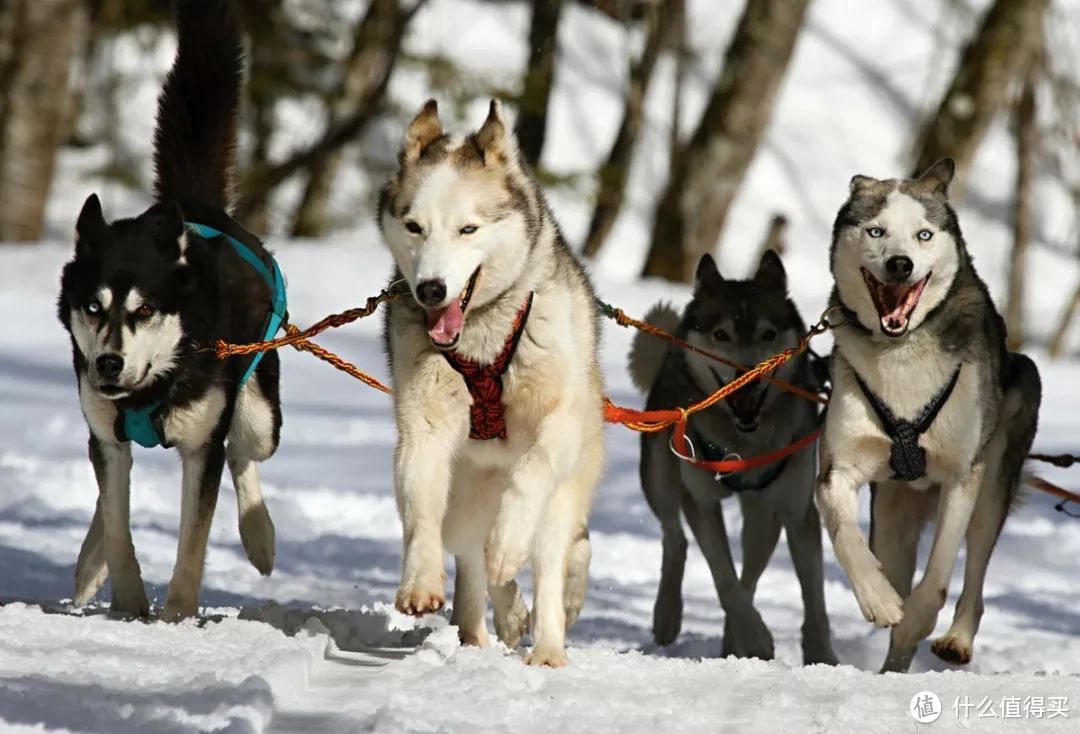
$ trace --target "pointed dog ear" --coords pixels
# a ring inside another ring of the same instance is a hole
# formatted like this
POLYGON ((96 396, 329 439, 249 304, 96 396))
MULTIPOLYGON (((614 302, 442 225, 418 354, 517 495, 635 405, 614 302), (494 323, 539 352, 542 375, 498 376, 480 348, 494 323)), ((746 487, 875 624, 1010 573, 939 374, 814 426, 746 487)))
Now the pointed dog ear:
POLYGON ((86 199, 77 219, 75 230, 75 247, 77 256, 85 256, 101 245, 111 240, 111 233, 104 217, 100 201, 96 194, 92 194, 86 199))
POLYGON ((849 182, 849 190, 852 195, 856 194, 867 189, 872 185, 878 182, 878 180, 864 175, 854 175, 849 182))
POLYGON ((151 237, 161 253, 167 257, 174 259, 178 259, 183 256, 187 246, 184 224, 184 215, 179 205, 172 201, 158 202, 141 215, 140 219, 147 227, 151 237))
POLYGON ((773 250, 769 249, 764 252, 754 277, 755 283, 764 288, 786 292, 787 288, 786 272, 780 256, 773 250))
POLYGON ((479 150, 483 153, 484 161, 504 165, 515 158, 517 144, 512 130, 507 127, 503 115, 501 102, 493 98, 490 102, 488 117, 475 135, 475 142, 479 150))
POLYGON ((701 256, 696 270, 694 292, 697 295, 710 289, 723 282, 723 278, 712 255, 707 252, 701 256))
POLYGON ((926 192, 933 193, 947 194, 947 189, 955 174, 955 161, 950 157, 945 157, 936 162, 917 179, 918 186, 926 192))
POLYGON ((444 135, 443 129, 438 114, 438 108, 436 99, 429 99, 421 108, 408 127, 406 134, 402 155, 405 162, 415 162, 430 145, 444 135))

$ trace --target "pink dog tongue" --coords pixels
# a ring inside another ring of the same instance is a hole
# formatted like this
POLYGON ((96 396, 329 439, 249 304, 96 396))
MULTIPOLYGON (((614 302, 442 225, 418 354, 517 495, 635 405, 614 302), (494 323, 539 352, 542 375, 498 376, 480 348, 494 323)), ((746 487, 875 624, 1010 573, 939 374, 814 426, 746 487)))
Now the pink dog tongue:
POLYGON ((450 306, 440 309, 431 309, 427 310, 428 335, 434 343, 440 345, 448 345, 453 343, 459 335, 463 326, 464 315, 461 306, 460 300, 455 299, 450 306))

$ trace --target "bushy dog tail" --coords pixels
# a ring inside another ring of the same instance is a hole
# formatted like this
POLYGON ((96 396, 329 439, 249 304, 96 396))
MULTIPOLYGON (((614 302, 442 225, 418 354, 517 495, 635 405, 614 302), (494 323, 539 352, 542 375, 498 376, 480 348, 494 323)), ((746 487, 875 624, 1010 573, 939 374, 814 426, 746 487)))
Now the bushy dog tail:
MULTIPOLYGON (((654 336, 638 331, 634 338, 629 355, 629 370, 631 378, 636 387, 643 392, 648 392, 652 387, 662 368, 667 354, 668 344, 654 336)), ((670 304, 661 302, 653 306, 646 315, 644 320, 651 325, 673 334, 678 326, 680 319, 679 315, 670 304)))
POLYGON ((155 193, 158 200, 171 200, 183 206, 192 204, 228 210, 243 70, 242 45, 239 19, 232 0, 178 0, 178 51, 159 98, 154 143, 155 193))

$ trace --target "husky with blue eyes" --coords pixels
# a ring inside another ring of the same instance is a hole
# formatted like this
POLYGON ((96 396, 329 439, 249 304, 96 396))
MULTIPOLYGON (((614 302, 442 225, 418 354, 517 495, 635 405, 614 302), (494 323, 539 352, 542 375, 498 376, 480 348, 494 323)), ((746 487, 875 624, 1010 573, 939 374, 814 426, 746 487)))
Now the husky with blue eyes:
MULTIPOLYGON (((687 549, 682 521, 685 517, 709 566, 725 616, 723 654, 772 660, 774 656, 773 637, 754 605, 755 590, 784 529, 801 589, 804 608, 802 648, 804 663, 836 664, 825 603, 820 519, 812 500, 815 470, 815 454, 810 446, 768 466, 724 476, 680 460, 674 453, 669 432, 641 435, 640 477, 646 498, 660 524, 663 535, 661 577, 654 609, 653 634, 658 645, 669 645, 680 633, 682 618, 682 585, 687 549), (736 496, 742 511, 742 572, 736 575, 720 501, 736 496)), ((738 280, 723 277, 710 254, 703 256, 698 266, 693 297, 681 315, 663 303, 654 307, 646 317, 649 322, 735 364, 750 367, 784 349, 796 346, 806 327, 788 294, 785 269, 778 255, 767 250, 752 279, 738 280)), ((746 386, 714 406, 691 417, 686 430, 690 449, 699 460, 722 461, 734 454, 748 459, 782 449, 813 433, 819 422, 817 405, 764 381, 746 386)), ((639 332, 633 344, 628 367, 635 384, 648 395, 645 408, 657 411, 700 401, 743 372, 639 332)), ((820 385, 808 355, 804 354, 780 367, 774 376, 816 394, 820 385)))
POLYGON ((150 610, 132 540, 128 515, 133 445, 175 447, 183 464, 178 554, 161 616, 171 622, 196 615, 208 537, 224 465, 228 463, 237 493, 241 540, 254 567, 268 576, 274 563, 274 528, 262 498, 257 465, 276 451, 281 424, 278 356, 272 351, 256 362, 247 356, 218 360, 210 347, 218 340, 241 344, 266 337, 285 317, 283 284, 274 262, 258 240, 227 215, 243 69, 240 23, 230 0, 182 0, 178 4, 178 54, 160 97, 154 145, 156 203, 137 217, 107 221, 96 194, 89 197, 77 219, 74 257, 63 269, 57 315, 70 335, 81 408, 90 432, 89 455, 99 489, 97 508, 76 565, 75 603, 87 603, 109 578, 112 611, 146 617, 150 610))
POLYGON ((952 159, 943 159, 915 180, 854 178, 834 226, 830 265, 836 282, 830 304, 843 314, 843 325, 836 329, 832 365, 833 392, 824 427, 816 500, 837 559, 848 575, 863 615, 878 627, 892 627, 890 648, 882 671, 907 671, 921 641, 931 634, 947 599, 949 582, 962 540, 967 542, 964 583, 951 628, 930 647, 937 656, 956 665, 969 663, 983 608, 983 585, 990 556, 1008 513, 1020 490, 1022 466, 1035 434, 1042 389, 1037 369, 1028 357, 1007 351, 1005 326, 971 260, 946 191, 955 171, 952 159), (935 518, 933 542, 925 573, 913 587, 919 537, 931 518, 935 518), (871 490, 871 525, 869 543, 857 525, 858 489, 869 482, 871 490))

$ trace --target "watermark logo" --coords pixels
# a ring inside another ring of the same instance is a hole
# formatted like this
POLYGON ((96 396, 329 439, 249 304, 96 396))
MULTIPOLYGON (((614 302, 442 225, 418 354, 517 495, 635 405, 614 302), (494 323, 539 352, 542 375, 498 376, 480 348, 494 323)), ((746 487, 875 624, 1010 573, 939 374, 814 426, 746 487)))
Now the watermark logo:
POLYGON ((941 702, 939 698, 935 693, 928 691, 921 691, 913 696, 909 708, 909 712, 911 716, 916 722, 927 724, 935 722, 939 719, 943 711, 941 702))

